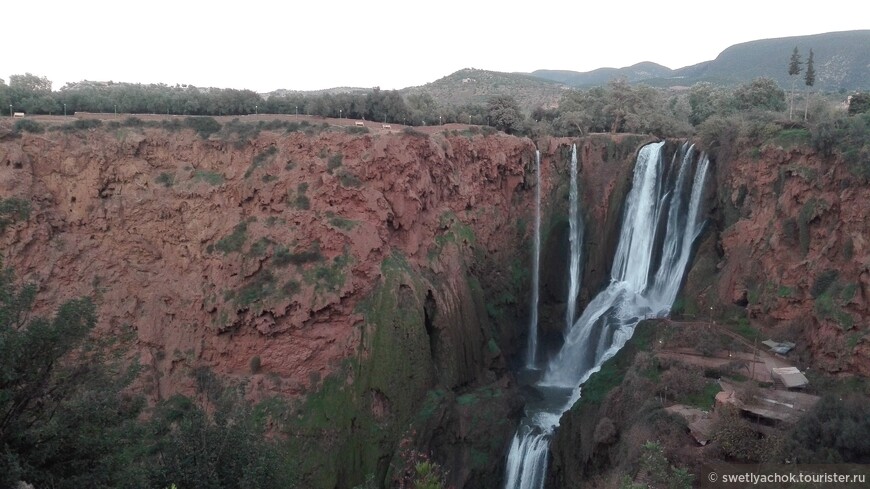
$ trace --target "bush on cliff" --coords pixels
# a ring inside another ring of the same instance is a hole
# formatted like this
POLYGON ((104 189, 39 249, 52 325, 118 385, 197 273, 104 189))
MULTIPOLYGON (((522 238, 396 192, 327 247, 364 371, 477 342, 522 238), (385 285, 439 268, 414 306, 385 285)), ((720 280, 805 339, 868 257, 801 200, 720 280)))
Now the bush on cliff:
POLYGON ((43 133, 45 129, 42 125, 35 121, 31 119, 22 119, 15 122, 13 128, 14 132, 18 133, 22 132, 39 133, 43 133))
POLYGON ((786 442, 783 456, 799 463, 852 463, 865 464, 870 463, 870 408, 864 396, 856 394, 847 394, 842 396, 826 395, 797 423, 786 442))
POLYGON ((41 488, 121 487, 134 488, 168 487, 173 484, 190 489, 216 489, 242 487, 275 488, 292 487, 294 482, 279 442, 267 440, 263 431, 268 414, 264 408, 249 405, 238 390, 223 388, 206 369, 195 370, 198 399, 209 407, 208 412, 190 399, 176 396, 158 405, 147 422, 140 421, 145 402, 125 390, 139 371, 135 364, 125 370, 107 342, 89 337, 96 322, 95 306, 88 298, 74 299, 61 306, 52 318, 31 317, 38 286, 31 284, 16 286, 12 271, 3 269, 0 261, 0 410, 0 488, 15 487, 20 480, 41 488))
POLYGON ((0 487, 13 487, 20 479, 44 488, 116 487, 129 478, 126 473, 131 467, 124 462, 129 453, 123 443, 135 430, 135 419, 142 405, 135 399, 120 393, 131 378, 129 374, 115 374, 106 352, 93 342, 85 341, 96 322, 95 307, 89 299, 75 299, 63 304, 52 318, 30 317, 38 287, 32 284, 17 287, 11 270, 0 271, 0 418, 0 487))

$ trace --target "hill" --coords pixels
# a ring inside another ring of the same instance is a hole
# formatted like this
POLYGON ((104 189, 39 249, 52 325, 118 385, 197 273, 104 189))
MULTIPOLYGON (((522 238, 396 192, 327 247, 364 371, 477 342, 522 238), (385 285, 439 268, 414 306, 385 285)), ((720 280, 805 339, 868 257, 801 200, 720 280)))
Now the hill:
POLYGON ((531 75, 565 84, 574 87, 586 87, 603 85, 614 79, 623 78, 630 82, 635 82, 653 78, 667 77, 672 75, 673 70, 664 66, 650 62, 641 62, 629 67, 617 68, 601 68, 587 72, 580 72, 561 70, 535 70, 531 75))
POLYGON ((828 91, 870 90, 870 30, 858 30, 759 40, 734 45, 726 49, 712 60, 674 70, 648 61, 624 68, 603 68, 587 72, 536 70, 531 75, 577 87, 585 87, 604 84, 615 78, 623 78, 630 82, 641 82, 656 86, 684 86, 703 81, 727 85, 744 83, 760 76, 772 77, 782 86, 789 86, 792 81, 788 74, 788 62, 793 49, 797 47, 804 62, 810 49, 813 49, 816 74, 816 89, 828 91))
POLYGON ((428 93, 439 106, 460 106, 468 104, 485 104, 490 97, 498 95, 512 95, 523 110, 529 112, 535 108, 555 106, 568 86, 560 82, 545 79, 522 73, 509 73, 467 68, 422 86, 405 88, 401 92, 403 96, 420 93, 428 93))

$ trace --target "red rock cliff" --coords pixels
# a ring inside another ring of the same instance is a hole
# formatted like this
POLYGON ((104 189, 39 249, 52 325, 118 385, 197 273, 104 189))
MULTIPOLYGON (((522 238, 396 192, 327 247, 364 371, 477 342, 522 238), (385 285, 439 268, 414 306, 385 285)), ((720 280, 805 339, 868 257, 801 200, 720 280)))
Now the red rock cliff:
POLYGON ((250 376, 253 361, 260 362, 253 380, 259 389, 294 395, 334 370, 341 360, 354 354, 360 342, 356 305, 379 281, 381 261, 397 250, 416 267, 451 274, 451 260, 432 260, 437 238, 456 223, 471 229, 476 248, 492 258, 516 252, 516 215, 528 213, 529 193, 523 191, 535 148, 529 140, 499 135, 475 137, 403 134, 355 135, 318 129, 284 134, 264 132, 251 141, 202 140, 191 131, 168 132, 161 129, 125 128, 15 136, 6 129, 0 140, 0 189, 2 196, 30 202, 29 219, 11 224, 2 234, 5 265, 41 285, 40 305, 47 309, 72 296, 97 295, 101 335, 135 334, 135 353, 148 372, 142 387, 156 399, 189 390, 191 365, 207 366, 222 376, 250 376), (279 377, 283 382, 266 382, 266 376, 279 377))

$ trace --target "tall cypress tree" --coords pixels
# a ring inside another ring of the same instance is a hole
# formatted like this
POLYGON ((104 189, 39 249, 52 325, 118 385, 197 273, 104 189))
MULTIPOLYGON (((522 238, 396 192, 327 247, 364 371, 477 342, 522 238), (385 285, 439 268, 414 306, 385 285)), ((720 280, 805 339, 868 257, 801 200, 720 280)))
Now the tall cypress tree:
MULTIPOLYGON (((814 55, 812 49, 810 49, 806 65, 805 77, 804 78, 806 87, 812 87, 815 82, 815 72, 813 62, 814 55)), ((807 116, 810 93, 808 89, 807 98, 805 108, 804 120, 807 120, 807 116)))
MULTIPOLYGON (((801 61, 797 46, 795 46, 793 52, 791 56, 788 73, 792 77, 800 74, 801 70, 801 61)), ((794 100, 795 80, 793 79, 790 99, 790 103, 789 118, 792 119, 794 100)))

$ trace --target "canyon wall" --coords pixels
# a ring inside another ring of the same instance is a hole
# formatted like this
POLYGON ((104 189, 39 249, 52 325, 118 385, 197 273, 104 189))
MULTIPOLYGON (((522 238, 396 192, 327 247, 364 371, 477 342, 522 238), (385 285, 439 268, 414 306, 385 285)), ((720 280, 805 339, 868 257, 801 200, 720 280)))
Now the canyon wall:
MULTIPOLYGON (((642 135, 591 135, 578 140, 549 138, 536 142, 542 153, 542 179, 535 182, 533 141, 456 126, 427 131, 360 133, 334 127, 312 126, 293 132, 261 131, 250 137, 219 132, 205 139, 194 132, 117 124, 104 128, 19 134, 0 124, 0 197, 4 202, 0 233, 4 265, 41 287, 36 307, 45 313, 71 297, 94 296, 100 311, 96 336, 111 338, 142 371, 133 388, 154 403, 195 390, 196 373, 206 369, 225 381, 243 385, 251 402, 278 400, 284 407, 275 430, 295 441, 301 477, 309 487, 353 487, 369 477, 386 482, 399 469, 401 447, 414 446, 450 469, 450 482, 457 487, 495 487, 502 476, 504 454, 523 406, 507 364, 521 352, 527 313, 534 187, 541 184, 544 203, 540 327, 551 350, 561 339, 566 294, 568 162, 572 143, 577 143, 586 234, 581 308, 607 283, 637 148, 653 139, 642 135)), ((709 220, 676 308, 679 316, 755 323, 777 339, 797 341, 800 360, 831 372, 870 374, 870 344, 866 338, 870 279, 867 212, 870 190, 833 157, 802 149, 770 145, 718 159, 707 207, 709 220)))
POLYGON ((450 475, 457 487, 495 479, 521 404, 513 389, 502 348, 511 349, 525 302, 529 239, 527 226, 534 180, 534 146, 531 140, 469 131, 360 133, 324 125, 291 132, 260 131, 252 137, 223 132, 204 139, 190 130, 172 130, 115 123, 106 128, 19 134, 0 126, 0 190, 4 204, 23 211, 5 214, 2 235, 4 265, 40 287, 37 310, 45 313, 71 297, 92 296, 100 309, 95 336, 117 340, 116 348, 143 367, 133 388, 155 403, 177 394, 193 394, 198 373, 209 371, 224 382, 243 385, 251 402, 276 399, 285 406, 275 430, 295 441, 301 477, 309 487, 352 487, 370 477, 386 481, 402 462, 395 458, 403 439, 447 464, 476 459, 450 475), (451 426, 448 432, 432 418, 451 426), (481 414, 501 411, 499 418, 481 414))

